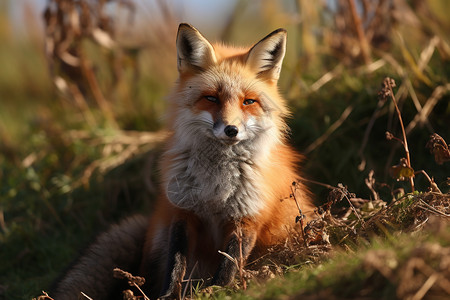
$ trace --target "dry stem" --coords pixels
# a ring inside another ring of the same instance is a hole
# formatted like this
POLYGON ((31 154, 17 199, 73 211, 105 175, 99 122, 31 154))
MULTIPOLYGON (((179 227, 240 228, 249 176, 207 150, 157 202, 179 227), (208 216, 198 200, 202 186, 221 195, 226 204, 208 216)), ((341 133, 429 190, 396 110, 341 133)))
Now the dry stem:
MULTIPOLYGON (((391 80, 388 76, 384 82, 390 93, 389 94, 395 106, 395 107, 398 117, 400 124, 401 130, 402 128, 403 141, 402 143, 405 151, 407 164, 408 167, 411 168, 411 164, 409 150, 406 135, 405 129, 402 118, 401 113, 398 107, 396 99, 392 88, 395 87, 395 83, 392 78, 391 80)), ((411 191, 414 192, 414 181, 412 177, 410 177, 411 191)))
POLYGON ((425 176, 429 182, 430 183, 430 187, 432 192, 442 193, 437 185, 432 178, 430 178, 428 174, 423 170, 419 170, 421 171, 417 171, 413 174, 421 174, 425 176))
POLYGON ((238 233, 239 251, 240 251, 239 258, 239 273, 242 286, 245 291, 247 287, 246 282, 243 275, 244 275, 243 267, 244 265, 244 261, 242 249, 243 241, 242 235, 243 237, 241 225, 236 229, 238 229, 238 233))
POLYGON ((150 300, 143 291, 143 290, 139 287, 145 283, 145 279, 143 277, 135 276, 134 276, 130 273, 120 269, 121 268, 116 268, 113 270, 114 278, 121 279, 127 279, 130 286, 134 286, 135 287, 140 291, 143 296, 145 300, 150 300))
POLYGON ((191 287, 190 291, 191 290, 192 292, 192 277, 194 272, 198 265, 198 261, 197 261, 191 271, 187 280, 188 284, 186 284, 186 285, 183 292, 182 299, 185 299, 187 291, 189 284, 191 287))
POLYGON ((296 195, 296 182, 294 181, 291 186, 291 194, 297 206, 299 213, 299 219, 298 219, 300 223, 301 231, 302 238, 304 242, 304 245, 307 249, 308 247, 304 231, 304 226, 303 222, 304 216, 300 207, 297 199, 295 193, 296 195))
POLYGON ((365 64, 367 65, 371 63, 370 52, 370 48, 362 25, 361 20, 358 15, 354 1, 355 0, 348 0, 348 2, 350 9, 352 18, 357 34, 361 49, 361 51, 365 64))

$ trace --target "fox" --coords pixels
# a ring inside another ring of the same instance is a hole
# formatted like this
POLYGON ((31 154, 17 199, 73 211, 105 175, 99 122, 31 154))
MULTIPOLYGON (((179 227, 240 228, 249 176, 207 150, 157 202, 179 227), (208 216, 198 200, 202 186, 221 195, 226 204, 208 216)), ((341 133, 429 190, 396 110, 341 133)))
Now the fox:
POLYGON ((314 204, 298 170, 303 157, 288 144, 289 129, 285 120, 291 115, 286 102, 279 91, 278 82, 286 50, 287 32, 281 28, 272 32, 251 47, 236 47, 218 43, 210 43, 192 24, 180 23, 176 40, 178 78, 168 99, 167 125, 169 134, 160 163, 160 192, 151 217, 131 217, 100 236, 87 250, 86 254, 56 283, 54 299, 76 299, 81 292, 95 299, 111 299, 118 296, 112 291, 119 286, 112 280, 112 269, 117 266, 127 271, 135 272, 147 280, 142 289, 150 299, 180 299, 185 278, 202 279, 206 285, 226 286, 232 283, 239 267, 229 257, 245 261, 259 256, 272 246, 286 241, 291 233, 302 230, 296 220, 300 210, 308 218, 313 218, 314 204), (295 198, 292 194, 295 181, 295 198))

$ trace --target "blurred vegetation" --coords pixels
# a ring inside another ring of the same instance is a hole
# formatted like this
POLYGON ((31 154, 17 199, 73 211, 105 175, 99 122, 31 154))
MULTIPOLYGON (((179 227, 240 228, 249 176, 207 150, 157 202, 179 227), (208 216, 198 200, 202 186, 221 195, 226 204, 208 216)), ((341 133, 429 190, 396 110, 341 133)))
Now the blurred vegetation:
MULTIPOLYGON (((105 1, 80 1, 58 0, 51 4, 41 20, 34 18, 29 7, 24 7, 26 35, 14 32, 8 9, 12 1, 0 3, 0 262, 0 299, 28 299, 39 294, 77 254, 79 249, 111 222, 131 213, 149 211, 157 186, 156 166, 163 136, 165 97, 176 78, 175 36, 179 21, 188 22, 196 26, 196 20, 184 20, 179 10, 169 2, 105 1), (90 6, 91 14, 78 7, 79 23, 68 17, 60 18, 75 2, 90 6), (46 38, 41 30, 46 19, 46 38)), ((401 132, 392 102, 379 103, 377 95, 384 77, 393 77, 397 83, 396 95, 408 133, 412 167, 416 170, 424 170, 433 177, 443 192, 448 192, 449 164, 437 165, 425 145, 433 131, 450 141, 450 21, 447 16, 450 2, 443 0, 314 1, 299 0, 295 1, 238 1, 222 26, 212 25, 198 28, 209 39, 249 45, 276 28, 283 27, 288 30, 288 47, 279 86, 292 107, 293 115, 289 122, 295 147, 306 154, 303 171, 308 179, 335 185, 341 182, 360 197, 369 198, 372 194, 363 181, 373 169, 383 199, 390 200, 395 189, 409 187, 390 178, 388 170, 405 155, 399 145, 384 138, 387 130, 399 137, 401 132), (356 13, 352 14, 352 2, 356 13)), ((324 203, 326 189, 311 184, 317 203, 324 203)), ((419 191, 427 190, 428 181, 418 174, 416 184, 419 191)))

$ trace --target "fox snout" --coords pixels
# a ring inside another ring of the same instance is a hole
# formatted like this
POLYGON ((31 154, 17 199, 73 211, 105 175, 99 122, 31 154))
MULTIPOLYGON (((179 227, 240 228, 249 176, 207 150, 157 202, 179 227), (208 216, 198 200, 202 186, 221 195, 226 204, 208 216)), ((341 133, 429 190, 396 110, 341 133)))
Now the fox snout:
POLYGON ((234 145, 247 138, 245 131, 246 131, 239 122, 235 122, 230 124, 226 123, 222 120, 221 120, 214 123, 213 130, 214 136, 220 141, 228 145, 234 145))
POLYGON ((224 132, 229 138, 233 138, 236 137, 239 131, 237 127, 233 125, 229 125, 224 128, 224 132))

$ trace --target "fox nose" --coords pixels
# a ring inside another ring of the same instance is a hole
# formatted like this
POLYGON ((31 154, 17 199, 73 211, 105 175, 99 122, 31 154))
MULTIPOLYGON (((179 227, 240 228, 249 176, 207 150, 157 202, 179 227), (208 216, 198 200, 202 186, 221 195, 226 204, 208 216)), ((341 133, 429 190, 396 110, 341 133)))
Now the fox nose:
POLYGON ((236 126, 232 125, 229 125, 224 128, 224 130, 225 134, 229 137, 232 138, 237 136, 238 132, 238 128, 236 126))

